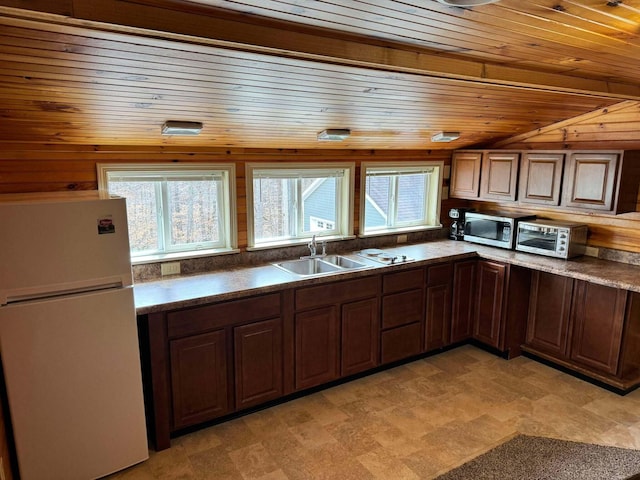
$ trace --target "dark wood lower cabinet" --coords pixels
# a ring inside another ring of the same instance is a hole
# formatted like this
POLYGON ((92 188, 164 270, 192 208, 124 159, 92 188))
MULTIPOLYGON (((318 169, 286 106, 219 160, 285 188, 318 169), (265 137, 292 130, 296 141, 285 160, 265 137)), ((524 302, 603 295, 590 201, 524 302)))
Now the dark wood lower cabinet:
POLYGON ((450 341, 456 343, 467 340, 472 337, 475 308, 476 293, 475 292, 477 259, 455 262, 453 268, 453 296, 450 341))
POLYGON ((426 352, 444 347, 450 344, 451 328, 452 277, 453 275, 453 268, 451 263, 441 264, 427 267, 427 276, 425 296, 426 311, 424 348, 426 352))
POLYGON ((173 429, 179 429, 205 421, 226 414, 231 410, 228 398, 228 365, 226 341, 226 335, 224 329, 212 332, 170 341, 170 356, 173 409, 173 429))
POLYGON ((234 328, 235 409, 243 409, 278 398, 283 395, 283 362, 282 319, 274 319, 245 325, 234 328))
POLYGON ((339 322, 338 309, 334 304, 326 307, 295 314, 295 389, 304 389, 323 384, 339 378, 339 322))
POLYGON ((570 356, 571 360, 607 374, 616 375, 618 370, 622 340, 627 291, 582 281, 577 281, 572 313, 573 331, 573 337, 570 356))
POLYGON ((640 382, 640 294, 593 283, 540 272, 534 272, 532 286, 526 343, 523 350, 623 391, 627 390, 640 382))
POLYGON ((527 345, 561 358, 567 357, 568 353, 569 325, 574 280, 571 278, 544 272, 534 271, 532 275, 531 294, 530 298, 526 340, 527 345))
POLYGON ((425 268, 416 268, 383 275, 381 309, 381 364, 393 362, 420 354, 423 349, 424 324, 425 316, 424 308, 425 268))
POLYGON ((342 306, 341 330, 341 376, 346 376, 362 372, 375 367, 378 363, 379 328, 377 300, 373 298, 355 302, 347 303, 342 306))
POLYGON ((494 348, 499 348, 501 339, 502 329, 504 327, 503 314, 507 265, 498 263, 482 260, 478 262, 477 270, 477 290, 476 309, 474 327, 474 338, 494 348))
POLYGON ((302 390, 316 386, 375 367, 379 364, 379 303, 380 275, 366 277, 295 289, 294 344, 294 390, 302 390))
POLYGON ((503 353, 509 358, 517 356, 521 353, 521 347, 525 340, 528 306, 530 296, 531 276, 531 271, 526 268, 488 260, 479 260, 477 266, 476 299, 474 321, 474 339, 503 353))

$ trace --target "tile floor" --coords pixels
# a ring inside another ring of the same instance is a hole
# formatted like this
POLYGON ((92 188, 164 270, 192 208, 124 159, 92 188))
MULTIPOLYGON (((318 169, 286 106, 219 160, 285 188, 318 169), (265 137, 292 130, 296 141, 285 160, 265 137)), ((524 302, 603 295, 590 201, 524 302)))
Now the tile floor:
POLYGON ((508 361, 471 346, 466 346, 407 364, 174 439, 169 450, 151 453, 148 461, 112 476, 108 480, 225 480, 258 479, 263 480, 358 479, 431 479, 519 433, 640 449, 640 389, 622 397, 524 357, 508 361))

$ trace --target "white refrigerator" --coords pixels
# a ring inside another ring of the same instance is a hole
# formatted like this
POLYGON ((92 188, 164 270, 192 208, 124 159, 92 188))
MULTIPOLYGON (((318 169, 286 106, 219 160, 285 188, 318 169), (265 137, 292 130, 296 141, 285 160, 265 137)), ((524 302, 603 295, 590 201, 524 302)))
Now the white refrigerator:
POLYGON ((104 476, 145 460, 148 456, 138 339, 133 294, 125 200, 102 192, 85 192, 0 195, 0 352, 19 471, 21 480, 87 480, 104 476))

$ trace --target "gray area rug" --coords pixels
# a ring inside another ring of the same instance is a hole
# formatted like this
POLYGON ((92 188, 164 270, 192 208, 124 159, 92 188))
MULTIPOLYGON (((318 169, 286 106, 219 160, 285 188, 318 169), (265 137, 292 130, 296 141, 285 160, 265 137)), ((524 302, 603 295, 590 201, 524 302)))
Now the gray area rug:
POLYGON ((629 449, 603 446, 531 436, 519 435, 512 439, 437 478, 436 480, 483 480, 498 479, 521 480, 626 480, 640 478, 640 451, 629 449))

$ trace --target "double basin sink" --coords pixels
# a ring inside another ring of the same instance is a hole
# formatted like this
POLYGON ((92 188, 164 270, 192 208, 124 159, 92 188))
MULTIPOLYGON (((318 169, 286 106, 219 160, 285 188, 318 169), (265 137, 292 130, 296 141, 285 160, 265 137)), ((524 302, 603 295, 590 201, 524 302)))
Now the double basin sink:
POLYGON ((325 255, 327 256, 312 257, 280 262, 273 265, 287 272, 300 276, 315 276, 362 268, 369 266, 369 265, 351 259, 340 255, 325 255))

